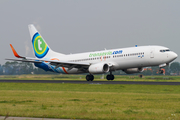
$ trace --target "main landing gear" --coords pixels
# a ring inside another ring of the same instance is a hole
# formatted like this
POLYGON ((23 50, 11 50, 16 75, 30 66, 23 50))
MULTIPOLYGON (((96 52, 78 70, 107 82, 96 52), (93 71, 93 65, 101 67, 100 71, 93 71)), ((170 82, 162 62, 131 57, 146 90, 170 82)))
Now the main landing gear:
POLYGON ((109 80, 114 80, 114 76, 110 70, 110 74, 106 76, 106 79, 109 80))
MULTIPOLYGON (((106 76, 106 79, 109 80, 114 80, 114 76, 110 70, 110 74, 106 76)), ((93 81, 94 80, 94 76, 90 74, 86 76, 86 80, 89 81, 93 81)))
POLYGON ((107 75, 106 78, 108 80, 114 80, 114 75, 107 75))
POLYGON ((86 78, 87 81, 93 81, 94 80, 94 76, 90 74, 91 75, 87 75, 86 78))

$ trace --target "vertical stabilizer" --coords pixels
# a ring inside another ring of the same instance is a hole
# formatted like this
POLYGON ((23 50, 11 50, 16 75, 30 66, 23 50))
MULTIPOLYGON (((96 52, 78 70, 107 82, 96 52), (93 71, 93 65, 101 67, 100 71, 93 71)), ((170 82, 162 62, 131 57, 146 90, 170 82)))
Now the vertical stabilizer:
POLYGON ((33 47, 34 53, 37 58, 56 57, 60 55, 64 55, 63 54, 54 52, 55 51, 52 51, 48 45, 37 30, 36 29, 33 24, 31 24, 27 27, 29 27, 30 36, 31 38, 33 47))

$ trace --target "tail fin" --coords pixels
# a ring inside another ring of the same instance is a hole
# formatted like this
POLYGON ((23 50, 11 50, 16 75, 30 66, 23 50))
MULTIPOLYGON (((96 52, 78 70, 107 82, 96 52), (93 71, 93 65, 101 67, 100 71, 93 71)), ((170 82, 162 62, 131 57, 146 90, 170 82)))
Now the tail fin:
POLYGON ((40 34, 36 29, 33 24, 31 24, 27 27, 29 27, 29 30, 31 38, 34 51, 36 57, 38 58, 53 57, 58 56, 56 55, 60 56, 58 55, 62 55, 64 54, 53 52, 55 51, 52 51, 45 41, 40 34))

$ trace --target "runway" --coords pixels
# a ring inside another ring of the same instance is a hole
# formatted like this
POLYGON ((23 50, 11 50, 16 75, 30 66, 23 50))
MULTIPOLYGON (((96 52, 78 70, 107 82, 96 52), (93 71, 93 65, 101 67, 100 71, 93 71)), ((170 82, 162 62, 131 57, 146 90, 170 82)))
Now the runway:
POLYGON ((151 85, 180 85, 180 82, 152 82, 136 81, 80 81, 76 80, 78 81, 72 80, 0 80, 0 82, 11 83, 65 83, 80 84, 136 84, 151 85))

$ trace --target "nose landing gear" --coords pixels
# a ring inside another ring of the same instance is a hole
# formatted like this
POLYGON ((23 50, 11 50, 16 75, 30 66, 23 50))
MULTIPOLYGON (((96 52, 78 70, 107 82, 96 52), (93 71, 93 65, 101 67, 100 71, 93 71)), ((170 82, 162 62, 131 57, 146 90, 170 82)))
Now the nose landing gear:
POLYGON ((159 74, 163 74, 164 71, 161 69, 159 70, 159 74))
POLYGON ((160 65, 159 66, 159 74, 164 74, 165 76, 165 69, 162 68, 165 67, 169 65, 169 63, 165 63, 160 65))
POLYGON ((164 70, 160 69, 159 70, 159 74, 163 74, 164 72, 164 70))

